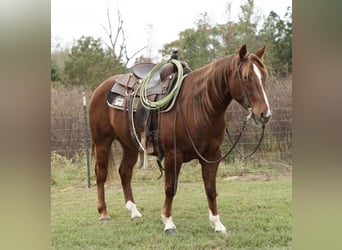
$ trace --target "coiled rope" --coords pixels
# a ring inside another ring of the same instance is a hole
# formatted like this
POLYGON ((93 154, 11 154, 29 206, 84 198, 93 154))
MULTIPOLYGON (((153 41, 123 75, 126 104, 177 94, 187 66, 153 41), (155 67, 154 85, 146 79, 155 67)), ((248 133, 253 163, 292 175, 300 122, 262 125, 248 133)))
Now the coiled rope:
POLYGON ((147 75, 143 80, 140 87, 140 99, 144 107, 148 109, 153 110, 160 109, 169 104, 169 103, 178 91, 181 86, 183 74, 183 68, 181 62, 177 60, 173 59, 170 62, 176 65, 178 73, 177 76, 177 80, 174 87, 172 89, 168 95, 167 95, 162 99, 158 101, 150 101, 147 97, 147 87, 149 82, 153 76, 161 67, 165 65, 165 62, 160 63, 155 66, 147 75))

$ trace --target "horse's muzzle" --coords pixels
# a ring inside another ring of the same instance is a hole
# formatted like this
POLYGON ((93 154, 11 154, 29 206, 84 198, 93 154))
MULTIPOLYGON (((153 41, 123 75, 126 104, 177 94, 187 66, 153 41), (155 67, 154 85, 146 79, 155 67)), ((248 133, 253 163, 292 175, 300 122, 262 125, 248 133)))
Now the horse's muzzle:
POLYGON ((252 115, 253 119, 257 125, 259 124, 264 125, 268 123, 271 118, 272 114, 269 110, 267 113, 261 112, 254 112, 253 110, 252 115))
POLYGON ((271 112, 266 113, 268 114, 262 113, 260 113, 260 119, 259 117, 260 122, 264 125, 268 123, 272 115, 271 112))

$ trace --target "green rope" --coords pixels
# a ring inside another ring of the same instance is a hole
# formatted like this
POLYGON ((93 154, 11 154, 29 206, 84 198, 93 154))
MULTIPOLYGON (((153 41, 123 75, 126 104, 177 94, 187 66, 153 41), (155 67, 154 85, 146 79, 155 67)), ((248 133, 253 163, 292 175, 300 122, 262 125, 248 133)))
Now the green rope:
POLYGON ((140 98, 142 103, 144 107, 148 109, 153 110, 159 109, 167 105, 172 99, 178 91, 181 86, 183 74, 183 68, 181 62, 177 60, 172 59, 171 62, 172 63, 176 65, 178 72, 177 77, 177 81, 174 87, 170 92, 168 95, 167 95, 162 99, 158 101, 150 101, 147 97, 147 86, 152 77, 161 67, 165 65, 165 63, 163 62, 156 65, 146 76, 141 84, 140 89, 140 98))

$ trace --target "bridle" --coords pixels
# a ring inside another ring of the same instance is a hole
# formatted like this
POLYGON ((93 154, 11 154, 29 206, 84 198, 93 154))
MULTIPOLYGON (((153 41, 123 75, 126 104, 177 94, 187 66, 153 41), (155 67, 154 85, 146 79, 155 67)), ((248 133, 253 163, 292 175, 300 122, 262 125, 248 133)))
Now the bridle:
MULTIPOLYGON (((241 89, 243 94, 244 100, 244 105, 247 109, 249 111, 249 115, 248 116, 252 115, 252 106, 248 98, 248 96, 246 90, 243 85, 243 82, 240 69, 241 69, 241 67, 244 61, 241 61, 238 66, 237 69, 238 76, 241 89)), ((248 53, 247 56, 245 57, 248 57, 248 53)))
MULTIPOLYGON (((241 89, 243 93, 244 97, 244 106, 245 104, 247 108, 249 113, 245 119, 246 123, 253 115, 252 106, 248 98, 245 88, 244 88, 240 69, 243 63, 243 61, 242 60, 238 66, 238 75, 241 89)), ((261 136, 257 145, 254 150, 250 153, 246 155, 241 152, 237 147, 234 147, 235 149, 242 158, 246 159, 253 155, 257 150, 261 144, 262 140, 263 140, 265 128, 265 124, 262 124, 262 131, 261 136)), ((236 145, 236 143, 233 143, 233 142, 227 127, 226 128, 226 132, 230 142, 232 145, 236 145)), ((245 122, 244 125, 242 129, 243 130, 245 126, 245 122)), ((239 140, 240 138, 240 134, 238 138, 239 140)), ((249 55, 248 53, 247 56, 249 55)))

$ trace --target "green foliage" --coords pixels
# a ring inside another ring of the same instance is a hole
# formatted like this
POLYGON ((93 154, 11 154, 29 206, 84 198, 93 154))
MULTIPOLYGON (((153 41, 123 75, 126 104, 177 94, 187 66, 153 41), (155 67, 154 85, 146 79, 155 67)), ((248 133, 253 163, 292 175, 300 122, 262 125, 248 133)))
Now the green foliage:
POLYGON ((291 8, 288 9, 284 19, 281 19, 275 12, 271 12, 269 16, 261 26, 260 30, 257 29, 260 18, 254 10, 254 0, 248 0, 245 4, 240 7, 241 11, 238 22, 228 21, 227 23, 214 25, 211 24, 207 13, 202 14, 201 18, 197 22, 195 28, 185 30, 179 33, 179 39, 164 45, 160 51, 163 56, 169 56, 174 49, 178 48, 180 59, 188 62, 189 66, 194 69, 210 62, 216 58, 229 54, 235 53, 243 44, 247 44, 249 51, 253 52, 265 45, 267 49, 265 56, 265 62, 271 74, 284 76, 292 72, 292 15, 291 8))
POLYGON ((51 81, 60 81, 61 79, 61 70, 57 63, 55 59, 51 59, 51 81))
POLYGON ((237 48, 237 49, 243 45, 241 44, 247 44, 250 50, 254 51, 260 47, 262 46, 257 43, 256 35, 257 37, 257 21, 253 20, 254 10, 254 0, 247 0, 247 4, 240 6, 241 10, 241 12, 239 16, 239 21, 237 25, 238 36, 240 41, 240 45, 237 48))
POLYGON ((170 43, 165 45, 162 50, 160 50, 163 56, 169 56, 175 48, 180 49, 179 54, 179 59, 186 61, 191 68, 195 69, 214 60, 215 58, 219 57, 222 50, 218 38, 218 29, 210 24, 210 21, 207 13, 203 13, 200 18, 196 23, 196 29, 187 29, 183 31, 179 34, 179 40, 170 43))
POLYGON ((64 83, 67 85, 74 85, 83 86, 91 88, 95 88, 97 85, 110 76, 119 72, 121 73, 124 71, 124 67, 112 53, 108 50, 103 49, 101 39, 95 39, 91 37, 84 37, 84 36, 78 39, 72 48, 70 54, 66 60, 64 66, 64 83))
POLYGON ((267 45, 267 55, 265 59, 267 65, 270 71, 278 75, 286 75, 292 72, 292 15, 291 8, 288 8, 283 21, 275 12, 271 11, 269 15, 264 23, 263 28, 260 30, 259 35, 260 39, 267 45))

